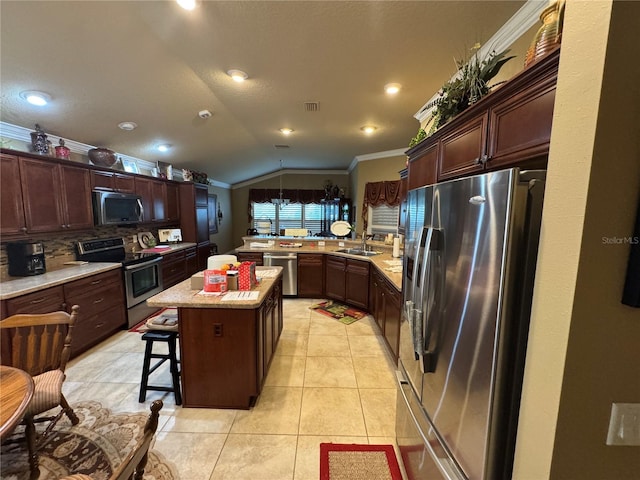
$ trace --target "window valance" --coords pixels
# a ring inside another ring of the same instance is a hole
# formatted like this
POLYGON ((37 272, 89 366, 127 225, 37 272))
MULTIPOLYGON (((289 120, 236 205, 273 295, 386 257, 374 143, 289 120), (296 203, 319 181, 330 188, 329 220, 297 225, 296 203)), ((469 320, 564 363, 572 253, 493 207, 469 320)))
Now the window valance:
POLYGON ((365 231, 368 225, 368 207, 385 204, 392 207, 399 205, 406 194, 406 181, 402 180, 390 181, 372 182, 366 183, 365 187, 362 212, 361 216, 363 220, 365 231))
MULTIPOLYGON (((282 189, 283 199, 287 199, 292 203, 300 203, 305 204, 316 203, 320 203, 325 200, 326 194, 325 190, 319 189, 282 189)), ((253 222, 251 204, 254 203, 271 203, 272 199, 280 198, 280 189, 249 189, 248 216, 249 223, 253 222)))

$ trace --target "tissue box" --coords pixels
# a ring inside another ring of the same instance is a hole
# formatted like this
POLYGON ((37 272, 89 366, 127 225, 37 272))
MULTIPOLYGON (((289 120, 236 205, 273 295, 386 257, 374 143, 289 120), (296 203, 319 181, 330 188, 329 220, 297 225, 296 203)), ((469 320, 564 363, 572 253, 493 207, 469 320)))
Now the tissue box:
POLYGON ((204 271, 201 271, 191 276, 191 290, 196 290, 201 291, 204 287, 204 271))
POLYGON ((255 272, 256 262, 242 262, 238 269, 238 290, 250 290, 257 284, 257 280, 255 272))

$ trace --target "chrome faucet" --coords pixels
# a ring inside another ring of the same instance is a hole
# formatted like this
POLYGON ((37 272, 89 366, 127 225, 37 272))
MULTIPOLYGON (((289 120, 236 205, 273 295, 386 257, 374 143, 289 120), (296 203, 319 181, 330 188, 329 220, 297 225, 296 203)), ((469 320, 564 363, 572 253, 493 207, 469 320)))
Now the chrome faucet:
POLYGON ((366 240, 367 242, 367 236, 366 231, 363 231, 362 238, 362 249, 363 251, 367 251, 367 245, 366 240))

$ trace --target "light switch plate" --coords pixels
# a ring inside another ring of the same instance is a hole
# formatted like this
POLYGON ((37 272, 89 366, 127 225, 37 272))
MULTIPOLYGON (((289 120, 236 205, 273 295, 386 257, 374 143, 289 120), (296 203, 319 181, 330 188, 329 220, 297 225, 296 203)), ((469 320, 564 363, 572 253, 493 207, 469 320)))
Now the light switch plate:
POLYGON ((343 247, 345 246, 344 242, 339 242, 338 245, 339 247, 343 247))
POLYGON ((325 246, 325 242, 323 241, 318 241, 318 245, 319 247, 323 247, 325 246))
POLYGON ((640 446, 640 403, 613 403, 611 411, 610 421, 606 444, 611 445, 640 446))

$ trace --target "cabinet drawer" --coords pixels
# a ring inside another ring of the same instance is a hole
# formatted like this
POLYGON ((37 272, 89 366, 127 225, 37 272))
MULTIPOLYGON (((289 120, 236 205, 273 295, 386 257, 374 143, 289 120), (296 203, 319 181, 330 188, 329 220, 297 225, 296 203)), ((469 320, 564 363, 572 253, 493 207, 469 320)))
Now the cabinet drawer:
POLYGON ((181 251, 163 257, 162 264, 163 285, 165 289, 176 284, 185 279, 187 275, 187 266, 185 260, 185 252, 181 251))
POLYGON ((121 304, 120 306, 114 306, 95 315, 80 320, 73 330, 72 351, 72 357, 81 352, 98 343, 115 331, 124 326, 125 322, 124 308, 121 304))
POLYGON ((121 285, 122 283, 121 271, 119 269, 95 275, 71 282, 64 285, 65 296, 79 294, 81 295, 87 292, 87 290, 97 290, 105 288, 110 284, 115 283, 121 285))
POLYGON ((298 254, 298 266, 304 265, 317 266, 323 264, 323 254, 298 254))
POLYGON ((87 319, 114 306, 123 307, 125 301, 121 284, 117 283, 110 283, 105 286, 87 291, 81 291, 77 289, 73 289, 73 291, 66 294, 66 300, 68 305, 79 305, 80 309, 78 318, 80 323, 84 323, 87 319))
POLYGON ((240 252, 236 255, 239 262, 249 261, 250 262, 255 262, 259 266, 263 265, 263 253, 240 252))
POLYGON ((38 314, 64 310, 65 306, 64 293, 62 286, 58 286, 7 300, 6 304, 7 314, 9 316, 21 313, 31 313, 38 314))

